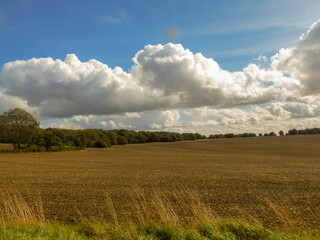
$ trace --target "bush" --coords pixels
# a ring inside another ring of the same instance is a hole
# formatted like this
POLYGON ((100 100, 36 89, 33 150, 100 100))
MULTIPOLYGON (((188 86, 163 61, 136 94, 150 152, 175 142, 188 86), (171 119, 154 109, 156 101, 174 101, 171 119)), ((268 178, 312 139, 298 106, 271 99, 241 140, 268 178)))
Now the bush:
POLYGON ((47 149, 43 146, 32 145, 24 148, 23 149, 22 151, 25 152, 45 152, 46 150, 47 149))

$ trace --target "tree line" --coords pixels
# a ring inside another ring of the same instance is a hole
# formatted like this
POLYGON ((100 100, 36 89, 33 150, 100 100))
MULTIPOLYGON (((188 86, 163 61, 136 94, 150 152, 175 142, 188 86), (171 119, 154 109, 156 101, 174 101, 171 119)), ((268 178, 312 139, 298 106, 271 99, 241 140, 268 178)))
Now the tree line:
MULTIPOLYGON (((163 142, 170 142, 190 140, 206 139, 206 136, 198 133, 180 133, 161 131, 137 131, 121 129, 119 130, 109 130, 95 129, 77 130, 50 128, 44 129, 40 128, 39 124, 31 114, 20 108, 15 108, 7 111, 0 115, 0 143, 11 143, 14 151, 40 152, 51 151, 77 150, 87 148, 85 147, 106 148, 115 145, 119 145, 140 143, 163 142)), ((281 130, 279 136, 290 135, 320 134, 320 128, 310 128, 298 130, 294 129, 289 130, 286 134, 281 130)), ((211 134, 208 139, 228 138, 251 137, 257 137, 256 133, 243 133, 241 134, 227 133, 225 134, 211 134)), ((274 132, 257 134, 259 137, 276 136, 274 132)))
POLYGON ((189 140, 205 139, 206 136, 196 133, 180 133, 161 131, 156 132, 146 131, 135 131, 122 129, 120 130, 109 130, 95 129, 77 130, 50 128, 41 129, 38 123, 31 114, 22 109, 17 108, 4 112, 0 117, 0 143, 12 143, 14 151, 40 152, 49 151, 53 151, 74 150, 83 149, 87 147, 106 148, 115 145, 120 145, 138 143, 163 142, 171 142, 189 140))
MULTIPOLYGON (((259 133, 258 135, 254 133, 248 133, 236 134, 232 133, 220 134, 211 134, 208 139, 228 138, 232 138, 249 137, 262 137, 277 136, 277 135, 274 131, 267 133, 259 133)), ((306 128, 308 129, 303 129, 299 130, 295 129, 291 129, 286 133, 284 133, 281 129, 278 134, 279 136, 290 135, 305 135, 320 134, 320 128, 306 128)))
POLYGON ((287 134, 285 135, 307 135, 320 134, 320 128, 309 128, 305 129, 299 129, 301 130, 293 129, 289 130, 287 134))

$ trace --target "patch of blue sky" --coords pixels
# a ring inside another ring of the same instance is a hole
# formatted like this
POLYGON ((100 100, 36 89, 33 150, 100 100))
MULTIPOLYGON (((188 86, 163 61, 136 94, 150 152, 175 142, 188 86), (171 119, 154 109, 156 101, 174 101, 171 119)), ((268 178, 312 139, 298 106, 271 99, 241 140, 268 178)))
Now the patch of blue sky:
POLYGON ((42 126, 46 126, 50 124, 58 122, 64 119, 58 118, 51 118, 53 119, 49 119, 44 121, 40 121, 40 125, 42 126))
POLYGON ((285 102, 284 101, 283 99, 278 99, 269 103, 259 105, 259 107, 264 108, 271 106, 273 103, 281 102, 285 102))
POLYGON ((179 112, 180 117, 179 121, 182 122, 190 122, 194 120, 194 117, 190 114, 186 113, 191 111, 189 110, 191 109, 180 109, 179 112))
POLYGON ((276 1, 272 0, 265 2, 249 0, 240 1, 232 0, 228 2, 216 0, 190 1, 175 0, 167 1, 150 1, 146 0, 136 1, 129 0, 111 1, 95 1, 89 2, 84 0, 74 1, 52 1, 30 0, 20 1, 2 0, 0 4, 1 20, 0 51, 0 66, 9 61, 20 59, 29 59, 33 57, 48 57, 64 59, 67 53, 75 53, 83 61, 87 61, 92 58, 96 59, 111 67, 120 66, 126 70, 133 66, 132 57, 147 44, 164 44, 168 42, 180 43, 193 52, 200 52, 207 57, 213 57, 225 69, 230 71, 239 70, 251 62, 252 57, 256 57, 262 52, 271 56, 281 47, 287 47, 293 45, 295 39, 314 21, 319 17, 320 5, 318 1, 310 0, 303 1, 293 0, 276 1), (173 39, 169 38, 164 34, 166 27, 174 26, 180 30, 180 35, 173 39))

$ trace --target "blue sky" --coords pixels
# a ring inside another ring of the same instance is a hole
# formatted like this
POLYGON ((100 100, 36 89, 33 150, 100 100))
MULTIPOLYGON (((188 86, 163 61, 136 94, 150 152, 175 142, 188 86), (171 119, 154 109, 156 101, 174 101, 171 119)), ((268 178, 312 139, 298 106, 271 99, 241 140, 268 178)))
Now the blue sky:
POLYGON ((8 0, 1 0, 0 5, 0 65, 19 59, 25 60, 35 57, 49 57, 63 59, 69 53, 76 53, 82 62, 94 58, 112 67, 119 66, 125 69, 131 67, 132 63, 131 59, 137 51, 141 49, 147 44, 164 44, 168 42, 180 43, 193 52, 200 52, 207 57, 212 57, 224 68, 230 70, 240 70, 261 53, 272 55, 282 47, 288 47, 294 45, 298 37, 318 18, 320 10, 320 1, 301 1, 295 0, 273 1, 242 1, 236 0, 224 1, 220 0, 212 1, 144 1, 98 1, 68 0, 64 1, 8 0), (175 38, 171 38, 165 35, 164 30, 169 27, 176 27, 181 33, 175 38))
POLYGON ((318 79, 317 63, 320 23, 310 27, 320 19, 320 2, 316 0, 272 0, 268 1, 246 0, 217 0, 189 1, 185 0, 157 1, 145 0, 133 1, 125 0, 113 1, 55 0, 0 0, 0 101, 0 111, 10 107, 23 107, 37 116, 45 126, 76 128, 120 128, 181 131, 198 131, 203 133, 268 129, 288 129, 292 127, 312 127, 320 122, 320 104, 319 100, 320 84, 313 79, 318 79), (313 48, 312 56, 300 49, 313 48), (307 35, 307 41, 299 38, 303 34, 307 35), (309 78, 305 78, 304 71, 308 71, 309 78), (89 62, 92 58, 101 63, 89 62), (310 64, 303 62, 308 57, 310 64), (196 53, 201 53, 203 57, 199 57, 196 53), (305 68, 298 69, 299 64, 305 68))

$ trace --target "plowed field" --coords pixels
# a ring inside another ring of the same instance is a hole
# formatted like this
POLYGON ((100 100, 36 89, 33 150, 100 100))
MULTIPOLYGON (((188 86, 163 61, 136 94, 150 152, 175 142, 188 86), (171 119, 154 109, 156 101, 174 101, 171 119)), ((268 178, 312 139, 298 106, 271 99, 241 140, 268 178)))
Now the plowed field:
POLYGON ((4 192, 13 190, 21 193, 26 200, 33 204, 40 196, 46 218, 68 221, 82 217, 110 217, 110 198, 112 200, 117 216, 121 220, 134 220, 136 208, 133 203, 133 196, 136 191, 142 192, 146 200, 150 199, 153 192, 162 193, 169 198, 182 189, 195 191, 203 202, 209 206, 220 217, 240 217, 257 220, 270 225, 280 224, 281 217, 298 218, 308 224, 316 224, 320 216, 320 136, 294 136, 228 139, 167 143, 158 143, 117 146, 110 149, 88 149, 84 151, 49 153, 0 153, 0 190, 4 192))

